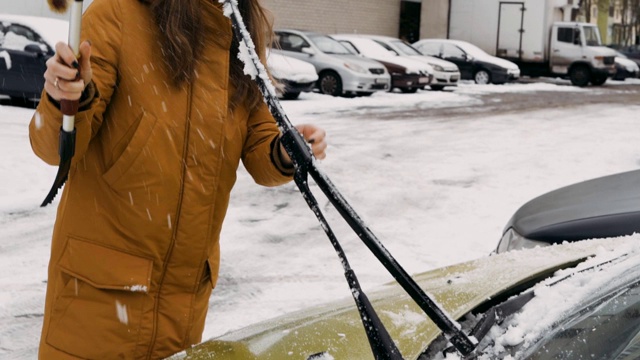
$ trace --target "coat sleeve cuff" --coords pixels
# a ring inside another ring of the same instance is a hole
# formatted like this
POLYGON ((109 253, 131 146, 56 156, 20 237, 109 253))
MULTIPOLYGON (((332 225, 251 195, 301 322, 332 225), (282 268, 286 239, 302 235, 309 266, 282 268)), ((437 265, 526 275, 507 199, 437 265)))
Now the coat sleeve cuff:
MULTIPOLYGON (((79 105, 78 110, 79 112, 88 110, 93 102, 94 99, 98 97, 98 93, 97 88, 92 80, 85 88, 79 100, 79 105)), ((48 99, 51 104, 55 106, 60 111, 60 102, 52 98, 49 94, 45 92, 48 99)))
POLYGON ((272 162, 281 174, 288 177, 292 176, 295 172, 295 167, 291 164, 284 164, 281 159, 282 159, 282 155, 280 143, 280 136, 277 136, 272 140, 271 145, 271 160, 272 162))

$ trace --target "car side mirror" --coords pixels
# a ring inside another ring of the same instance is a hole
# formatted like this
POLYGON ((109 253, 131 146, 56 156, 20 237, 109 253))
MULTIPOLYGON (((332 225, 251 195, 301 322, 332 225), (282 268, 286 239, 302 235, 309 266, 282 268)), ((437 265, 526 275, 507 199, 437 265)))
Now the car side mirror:
POLYGON ((303 47, 302 49, 301 47, 301 52, 312 56, 316 54, 316 52, 313 48, 309 47, 303 47))
POLYGON ((474 60, 473 56, 467 54, 463 54, 463 59, 464 59, 468 62, 470 62, 474 60))
POLYGON ((39 55, 44 55, 46 51, 43 50, 40 45, 34 44, 30 44, 25 46, 24 51, 32 53, 39 55))

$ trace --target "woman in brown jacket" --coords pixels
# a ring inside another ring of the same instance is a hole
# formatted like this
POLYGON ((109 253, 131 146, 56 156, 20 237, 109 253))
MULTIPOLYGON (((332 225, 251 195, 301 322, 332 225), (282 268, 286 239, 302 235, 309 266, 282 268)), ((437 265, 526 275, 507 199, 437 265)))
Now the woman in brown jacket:
MULTIPOLYGON (((201 341, 210 292, 215 285, 219 266, 219 235, 240 160, 258 184, 275 187, 292 179, 290 160, 279 144, 279 131, 255 84, 243 72, 243 64, 237 59, 237 42, 217 0, 94 0, 83 16, 81 55, 78 60, 66 44, 57 44, 55 57, 47 64, 45 92, 30 125, 30 138, 34 152, 50 165, 58 164, 58 135, 62 118, 58 101, 80 99, 80 110, 76 116, 76 147, 70 174, 61 198, 53 234, 43 329, 39 354, 41 359, 161 359, 201 341)), ((265 49, 268 23, 258 0, 240 0, 240 6, 258 49, 265 49)), ((324 131, 310 124, 297 127, 311 144, 316 158, 324 159, 324 131)))

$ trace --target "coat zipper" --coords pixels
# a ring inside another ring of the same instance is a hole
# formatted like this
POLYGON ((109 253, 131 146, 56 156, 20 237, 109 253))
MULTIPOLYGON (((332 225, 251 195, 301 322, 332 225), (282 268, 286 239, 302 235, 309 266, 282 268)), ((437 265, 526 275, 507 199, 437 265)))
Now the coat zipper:
POLYGON ((182 160, 182 170, 180 184, 180 192, 176 211, 175 222, 172 233, 170 246, 166 256, 165 256, 163 268, 154 304, 153 327, 151 340, 146 359, 151 359, 156 340, 158 329, 158 317, 160 296, 168 266, 167 265, 172 255, 175 244, 180 218, 184 194, 185 179, 187 168, 187 155, 189 144, 189 137, 192 102, 193 84, 191 82, 187 96, 187 116, 185 120, 185 130, 183 152, 181 160, 182 160))

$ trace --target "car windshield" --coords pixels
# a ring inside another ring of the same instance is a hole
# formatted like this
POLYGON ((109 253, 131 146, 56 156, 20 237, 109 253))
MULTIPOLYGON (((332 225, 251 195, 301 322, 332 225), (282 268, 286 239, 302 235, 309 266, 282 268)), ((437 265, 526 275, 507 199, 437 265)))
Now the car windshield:
POLYGON ((359 53, 367 57, 374 58, 384 58, 397 55, 396 53, 389 50, 380 44, 372 40, 368 39, 351 39, 346 41, 351 43, 355 47, 356 47, 359 53))
POLYGON ((601 46, 601 43, 598 28, 595 26, 585 26, 584 29, 584 34, 587 47, 588 46, 601 46))
POLYGON ((406 55, 423 55, 419 51, 408 44, 400 40, 395 40, 391 42, 395 47, 397 49, 402 53, 406 55))
POLYGON ((339 42, 332 38, 324 35, 310 35, 309 38, 323 53, 330 54, 348 55, 352 53, 339 42))
POLYGON ((632 286, 623 289, 617 293, 588 307, 578 315, 560 326, 540 341, 538 346, 532 351, 528 351, 528 359, 601 359, 621 360, 626 359, 638 359, 640 355, 640 287, 637 283, 632 286))

